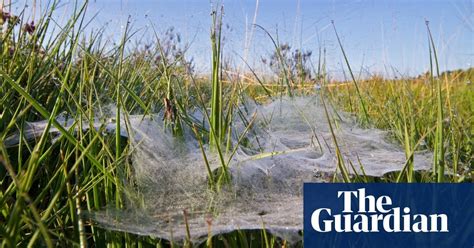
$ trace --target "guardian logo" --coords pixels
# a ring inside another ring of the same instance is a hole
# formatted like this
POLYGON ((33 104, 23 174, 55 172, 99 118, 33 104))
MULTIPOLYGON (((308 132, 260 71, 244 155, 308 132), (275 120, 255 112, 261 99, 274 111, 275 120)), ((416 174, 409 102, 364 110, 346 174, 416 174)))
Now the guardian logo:
POLYGON ((366 195, 364 187, 355 191, 337 191, 337 197, 343 199, 344 207, 341 214, 332 214, 331 208, 322 208, 315 210, 311 216, 311 224, 315 231, 320 232, 329 232, 333 231, 340 232, 379 232, 381 227, 385 232, 448 232, 448 218, 446 214, 432 214, 428 216, 423 214, 410 214, 410 207, 403 207, 403 215, 399 207, 390 208, 392 205, 392 199, 388 196, 384 195, 377 198, 371 195, 366 195), (352 210, 353 200, 357 201, 358 207, 356 211, 352 210))
POLYGON ((304 247, 404 247, 474 247, 474 189, 473 184, 351 184, 309 183, 304 185, 304 247))

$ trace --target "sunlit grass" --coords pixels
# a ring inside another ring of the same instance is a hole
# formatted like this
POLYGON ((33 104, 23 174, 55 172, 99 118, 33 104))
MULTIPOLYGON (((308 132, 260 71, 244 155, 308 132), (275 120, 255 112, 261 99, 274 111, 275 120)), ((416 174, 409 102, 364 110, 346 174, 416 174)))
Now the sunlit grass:
MULTIPOLYGON (((472 168, 473 145, 474 141, 472 136, 474 132, 472 111, 474 110, 471 101, 474 96, 472 83, 468 83, 474 78, 473 70, 457 72, 442 75, 431 80, 430 76, 411 79, 384 79, 377 76, 359 83, 360 89, 369 95, 368 111, 374 126, 390 131, 392 138, 404 146, 408 165, 407 181, 414 182, 412 171, 413 164, 413 153, 417 150, 434 150, 438 147, 443 146, 446 152, 444 156, 446 167, 446 172, 450 175, 451 181, 465 180, 472 168), (438 80, 440 89, 445 97, 440 105, 445 113, 450 113, 441 120, 439 118, 438 101, 436 86, 438 80), (439 125, 443 127, 444 139, 440 140, 436 133, 439 125)), ((364 119, 364 114, 350 96, 354 94, 356 90, 354 86, 349 84, 343 84, 338 87, 328 88, 328 95, 341 109, 352 112, 357 116, 364 119)), ((437 176, 430 179, 434 181, 440 180, 437 176)))
MULTIPOLYGON (((213 62, 209 78, 197 80, 185 58, 183 50, 171 49, 166 40, 154 30, 155 40, 149 48, 131 47, 129 43, 136 33, 127 26, 119 44, 112 46, 104 44, 100 31, 84 36, 86 5, 77 5, 69 21, 63 26, 57 26, 50 17, 57 7, 54 3, 33 28, 25 29, 26 19, 21 16, 7 20, 0 39, 0 235, 3 246, 96 246, 172 246, 174 242, 103 230, 83 217, 84 210, 99 210, 107 206, 124 207, 124 181, 133 175, 130 159, 131 147, 128 140, 121 136, 121 131, 129 129, 129 114, 163 113, 164 126, 176 137, 183 136, 185 128, 190 128, 198 142, 206 167, 210 188, 216 193, 231 180, 228 167, 239 146, 243 143, 255 120, 255 114, 248 119, 238 112, 245 96, 262 103, 282 95, 316 95, 321 98, 336 148, 339 174, 344 181, 371 181, 364 175, 352 176, 343 157, 333 128, 334 118, 328 109, 333 105, 356 116, 363 124, 389 130, 394 140, 403 146, 406 156, 406 169, 379 180, 403 182, 455 182, 472 181, 474 114, 474 70, 440 74, 433 40, 430 33, 429 48, 433 53, 431 72, 420 78, 388 79, 376 76, 366 80, 355 80, 341 42, 340 47, 351 75, 351 81, 330 85, 325 78, 324 65, 318 67, 322 87, 319 94, 314 94, 313 82, 305 82, 303 78, 295 78, 281 53, 281 44, 266 31, 274 45, 281 72, 274 81, 264 81, 250 68, 249 78, 255 78, 255 83, 233 81, 222 74, 222 9, 218 8, 213 12, 210 42, 213 62), (414 170, 414 153, 424 148, 435 152, 432 174, 419 176, 414 170), (27 122, 47 120, 47 127, 34 141, 26 139, 27 122), (247 126, 232 144, 233 121, 239 117, 247 126), (62 114, 74 122, 73 127, 65 128, 56 118, 62 114), (18 134, 18 145, 6 147, 5 139, 13 134, 18 134), (220 169, 212 171, 208 157, 217 156, 220 169), (107 135, 104 128, 109 121, 116 124, 115 132, 107 135), (198 108, 204 115, 204 120, 197 120, 189 113, 198 108), (115 110, 114 119, 102 120, 106 112, 115 110), (60 137, 54 137, 48 132, 52 128, 59 129, 60 137), (92 124, 96 119, 104 122, 101 128, 95 128, 92 124), (57 31, 50 37, 52 28, 57 31)), ((261 231, 236 231, 227 235, 208 236, 207 245, 238 247, 266 246, 271 247, 285 242, 267 233, 263 222, 261 231)), ((278 153, 257 154, 255 158, 278 155, 278 153)), ((186 245, 192 246, 190 233, 187 229, 186 245)))

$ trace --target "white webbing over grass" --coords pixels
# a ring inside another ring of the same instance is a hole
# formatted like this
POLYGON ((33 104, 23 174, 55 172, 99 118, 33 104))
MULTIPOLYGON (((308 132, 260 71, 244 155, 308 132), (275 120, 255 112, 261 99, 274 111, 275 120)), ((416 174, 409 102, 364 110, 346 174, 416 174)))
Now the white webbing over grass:
MULTIPOLYGON (((209 190, 206 169, 200 148, 191 130, 187 129, 183 137, 176 138, 164 129, 162 120, 159 114, 153 117, 129 116, 131 134, 122 129, 123 136, 128 136, 133 144, 132 162, 134 174, 133 186, 126 191, 129 198, 126 210, 111 209, 90 213, 90 217, 105 228, 179 241, 185 239, 186 233, 183 210, 187 210, 187 217, 192 240, 197 241, 207 237, 210 228, 212 234, 241 230, 265 228, 291 242, 299 240, 298 230, 302 230, 303 214, 303 203, 302 192, 303 182, 328 182, 336 171, 337 163, 334 143, 322 105, 316 97, 299 97, 291 99, 284 98, 263 106, 249 106, 248 119, 256 112, 257 116, 244 147, 238 149, 230 164, 232 184, 217 194, 209 190)), ((348 166, 350 160, 361 176, 360 163, 368 176, 380 177, 388 172, 401 170, 405 162, 405 154, 400 146, 388 141, 386 132, 375 129, 362 129, 343 114, 340 120, 335 112, 331 111, 338 144, 348 166)), ((424 152, 415 154, 415 170, 430 170, 431 153, 424 152)), ((234 144, 245 128, 242 121, 234 120, 234 144)), ((207 154, 213 170, 220 167, 219 159, 207 148, 207 154)), ((29 131, 32 135, 40 132, 45 123, 29 123, 29 131)), ((107 131, 113 131, 115 123, 107 123, 107 131)), ((62 121, 67 126, 73 122, 62 121)), ((96 129, 101 123, 93 123, 96 129)), ((353 173, 352 168, 348 167, 349 172, 353 173)))

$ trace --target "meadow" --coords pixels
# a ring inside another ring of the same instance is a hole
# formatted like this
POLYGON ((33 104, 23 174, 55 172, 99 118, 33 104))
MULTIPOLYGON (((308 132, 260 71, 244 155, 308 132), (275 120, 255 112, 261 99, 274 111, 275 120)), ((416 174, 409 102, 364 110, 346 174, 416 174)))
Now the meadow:
MULTIPOLYGON (((128 208, 128 193, 136 181, 133 161, 134 145, 123 133, 130 129, 131 116, 150 116, 158 114, 164 128, 174 137, 192 137, 199 148, 204 167, 200 168, 207 176, 207 189, 217 195, 232 185, 231 162, 238 149, 249 146, 249 136, 253 129, 254 117, 242 114, 242 106, 248 101, 261 106, 284 98, 317 96, 321 102, 332 137, 337 157, 337 167, 328 177, 330 181, 355 182, 436 182, 473 183, 474 125, 474 69, 441 72, 432 34, 426 24, 431 71, 417 77, 386 78, 376 75, 360 80, 354 75, 343 44, 339 42, 348 75, 346 81, 329 80, 321 50, 317 64, 309 66, 308 55, 277 42, 270 32, 260 27, 274 46, 274 53, 267 62, 276 73, 271 78, 259 75, 249 67, 243 78, 226 73, 231 70, 222 58, 222 9, 213 10, 209 44, 212 48, 212 69, 207 76, 195 75, 192 63, 184 58, 185 50, 180 48, 174 33, 161 34, 154 31, 155 39, 150 46, 133 46, 134 30, 126 26, 123 38, 113 46, 101 37, 101 30, 85 34, 87 4, 77 6, 67 23, 60 28, 51 17, 58 6, 54 5, 35 23, 30 22, 20 13, 10 13, 3 10, 0 14, 0 115, 0 234, 2 247, 64 247, 166 247, 170 246, 263 247, 290 246, 284 239, 267 232, 263 220, 261 230, 237 230, 208 236, 196 243, 187 223, 187 211, 183 208, 184 240, 170 240, 107 229, 88 218, 86 214, 112 206, 118 209, 128 208), (340 151, 336 133, 338 112, 344 112, 353 117, 360 127, 386 129, 392 141, 402 147, 405 155, 403 168, 380 177, 372 177, 357 172, 340 151), (416 171, 414 155, 419 150, 430 150, 433 154, 430 170, 416 171), (32 134, 29 123, 44 121, 44 128, 32 134), (244 123, 242 128, 235 128, 235 122, 244 123), (107 129, 108 123, 114 123, 114 130, 107 129), (201 113, 201 119, 196 118, 195 112, 201 113), (107 112, 111 105, 115 111, 107 112), (65 118, 70 125, 63 125, 65 118)), ((290 245, 302 246, 301 241, 290 245)), ((278 156, 274 153, 259 156, 278 156)))

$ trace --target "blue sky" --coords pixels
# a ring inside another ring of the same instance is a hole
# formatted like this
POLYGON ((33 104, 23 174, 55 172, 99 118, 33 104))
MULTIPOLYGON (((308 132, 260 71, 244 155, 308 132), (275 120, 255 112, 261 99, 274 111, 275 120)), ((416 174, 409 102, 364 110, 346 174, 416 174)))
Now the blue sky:
MULTIPOLYGON (((336 38, 330 22, 334 20, 352 67, 357 71, 367 71, 391 75, 394 69, 403 75, 416 75, 428 69, 429 60, 425 20, 429 21, 439 54, 441 70, 472 67, 474 53, 474 28, 473 1, 468 0, 442 1, 401 0, 397 1, 382 0, 364 1, 304 0, 259 0, 256 23, 264 27, 275 36, 278 32, 279 40, 283 43, 289 43, 292 47, 313 51, 313 62, 317 65, 317 52, 319 47, 326 47, 328 68, 335 75, 341 75, 343 57, 337 44, 336 38)), ((152 37, 150 30, 146 31, 151 22, 160 33, 172 26, 181 34, 183 43, 191 44, 187 56, 194 59, 198 72, 206 73, 210 66, 210 43, 209 39, 211 0, 90 0, 89 15, 97 14, 89 28, 94 29, 106 25, 104 36, 114 41, 119 38, 127 18, 131 14, 133 27, 140 30, 135 39, 145 42, 152 37)), ((260 30, 254 30, 250 45, 245 45, 250 33, 252 20, 255 14, 256 0, 224 0, 225 15, 224 22, 229 27, 224 29, 226 56, 238 66, 242 65, 239 57, 246 57, 248 62, 258 71, 266 71, 260 62, 262 57, 268 57, 273 50, 270 39, 260 30)), ((58 13, 58 19, 67 14, 72 1, 63 1, 64 5, 58 13)), ((40 1, 44 6, 46 1, 40 1)))

